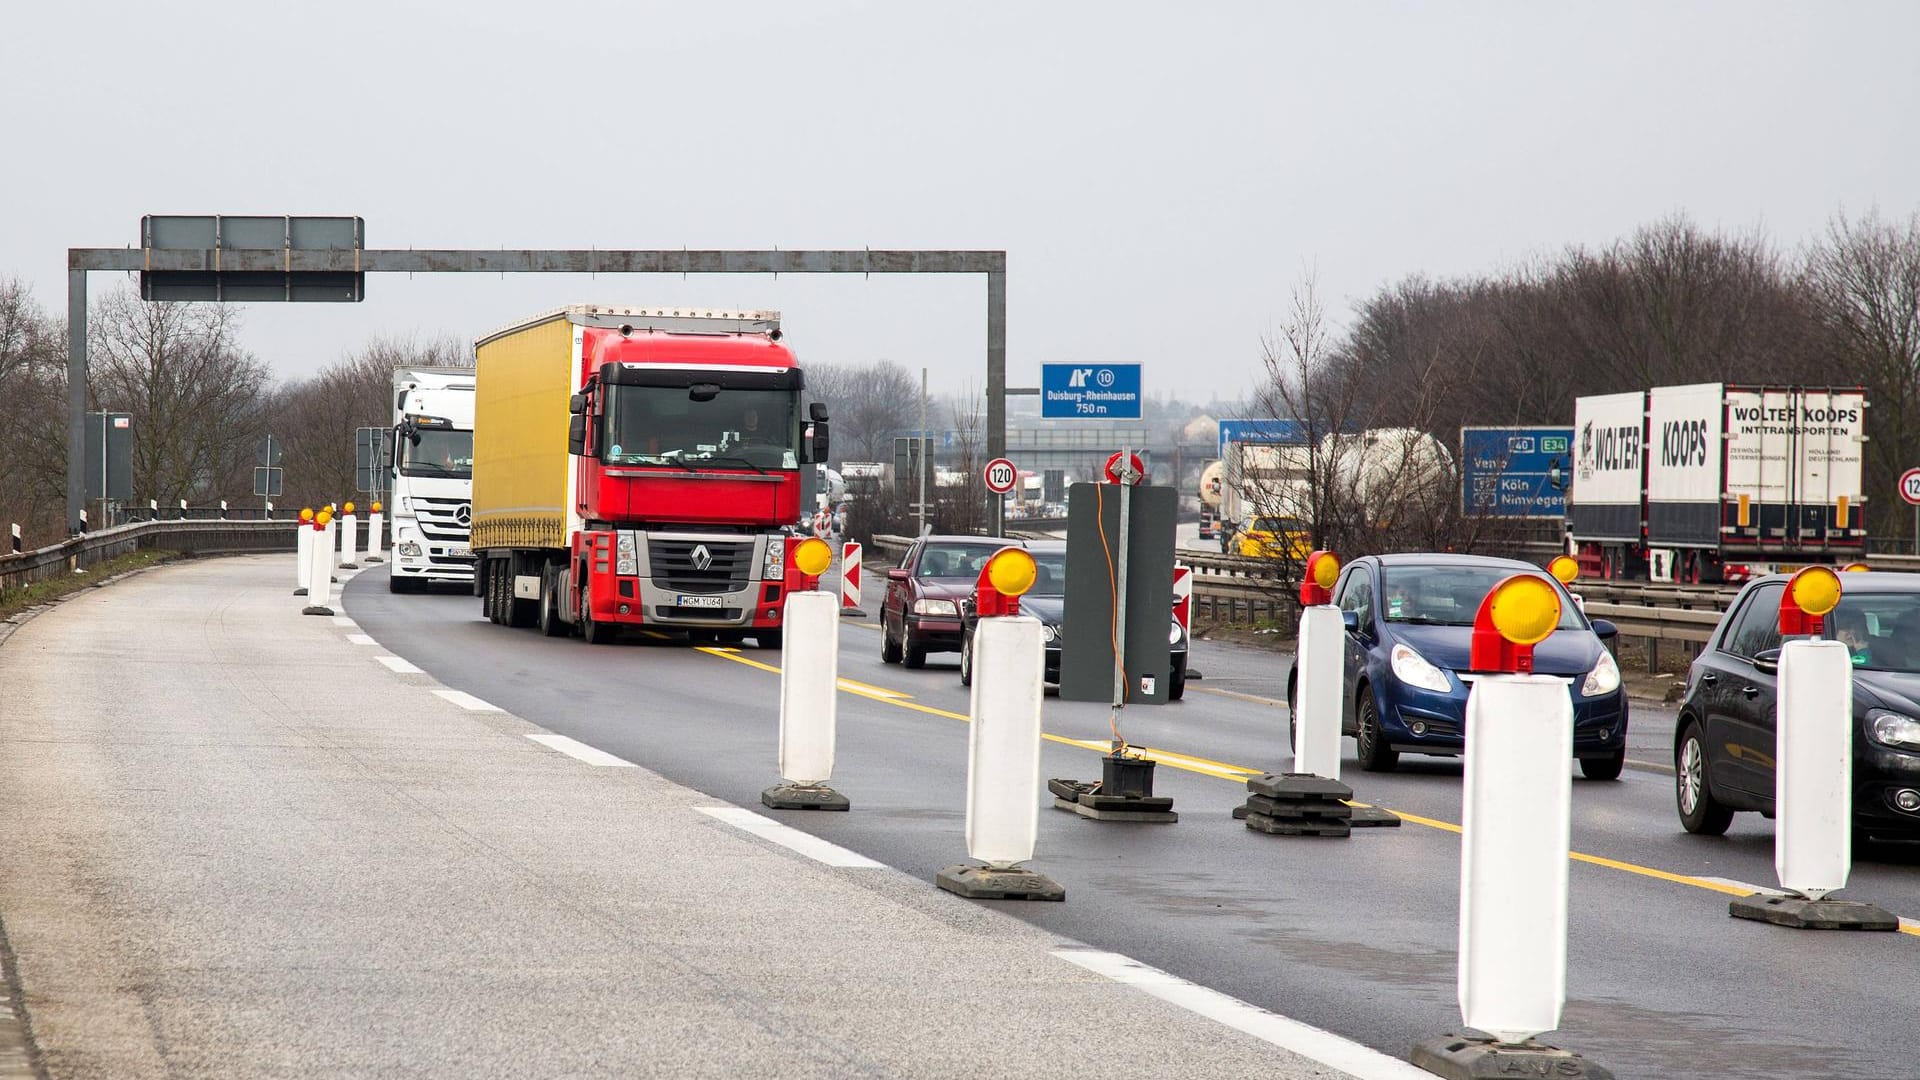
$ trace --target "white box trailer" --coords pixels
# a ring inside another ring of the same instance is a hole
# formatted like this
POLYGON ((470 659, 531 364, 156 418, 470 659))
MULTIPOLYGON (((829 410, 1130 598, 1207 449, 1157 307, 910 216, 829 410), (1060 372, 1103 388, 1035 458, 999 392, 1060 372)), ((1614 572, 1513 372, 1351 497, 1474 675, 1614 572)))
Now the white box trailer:
POLYGON ((1601 577, 1648 576, 1655 580, 1736 581, 1779 562, 1798 564, 1857 560, 1864 552, 1866 532, 1862 515, 1866 399, 1859 388, 1749 387, 1707 383, 1577 399, 1575 412, 1576 458, 1569 507, 1569 535, 1585 572, 1601 577))

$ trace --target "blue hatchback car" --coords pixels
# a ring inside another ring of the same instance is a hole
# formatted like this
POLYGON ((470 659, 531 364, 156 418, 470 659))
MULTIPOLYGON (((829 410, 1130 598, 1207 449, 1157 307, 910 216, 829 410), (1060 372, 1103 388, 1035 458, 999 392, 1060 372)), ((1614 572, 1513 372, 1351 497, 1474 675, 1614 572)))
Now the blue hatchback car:
MULTIPOLYGON (((1447 554, 1394 554, 1362 557, 1343 568, 1333 593, 1346 625, 1344 732, 1357 738, 1359 765, 1370 772, 1392 770, 1403 753, 1456 756, 1462 753, 1472 620, 1492 586, 1516 573, 1532 573, 1548 581, 1562 594, 1562 618, 1557 629, 1534 649, 1534 673, 1559 677, 1568 683, 1574 710, 1574 753, 1586 778, 1615 780, 1624 768, 1628 707, 1618 667, 1606 643, 1617 631, 1603 620, 1589 621, 1558 582, 1530 563, 1489 557, 1447 554)), ((1295 701, 1295 671, 1288 671, 1288 702, 1295 701)))

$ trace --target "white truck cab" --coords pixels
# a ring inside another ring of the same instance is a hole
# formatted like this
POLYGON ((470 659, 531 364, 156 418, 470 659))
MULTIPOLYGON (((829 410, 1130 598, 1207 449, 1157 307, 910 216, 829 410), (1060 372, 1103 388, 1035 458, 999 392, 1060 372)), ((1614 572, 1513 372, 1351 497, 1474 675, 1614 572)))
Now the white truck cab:
POLYGON ((470 547, 475 373, 472 368, 412 367, 394 371, 394 422, 386 452, 391 494, 387 506, 391 524, 391 592, 418 592, 431 582, 470 584, 474 576, 470 547))

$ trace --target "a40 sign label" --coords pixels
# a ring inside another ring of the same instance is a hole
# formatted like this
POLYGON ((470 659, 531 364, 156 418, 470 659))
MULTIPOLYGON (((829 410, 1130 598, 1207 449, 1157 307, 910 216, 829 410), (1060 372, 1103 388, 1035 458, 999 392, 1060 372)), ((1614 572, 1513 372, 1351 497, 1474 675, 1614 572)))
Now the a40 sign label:
POLYGON ((986 464, 983 471, 984 482, 988 490, 997 495, 1005 495, 1013 490, 1017 481, 1017 470, 1012 462, 1005 458, 995 458, 986 464))

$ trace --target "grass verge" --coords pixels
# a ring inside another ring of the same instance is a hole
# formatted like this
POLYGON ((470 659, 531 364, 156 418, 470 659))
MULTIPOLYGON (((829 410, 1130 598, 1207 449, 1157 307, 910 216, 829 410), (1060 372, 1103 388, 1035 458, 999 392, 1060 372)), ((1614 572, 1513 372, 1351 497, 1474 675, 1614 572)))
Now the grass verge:
POLYGON ((70 574, 16 588, 0 589, 0 620, 4 620, 29 608, 49 602, 93 586, 118 574, 182 558, 181 553, 165 550, 154 549, 138 551, 114 558, 88 568, 86 574, 70 574))

